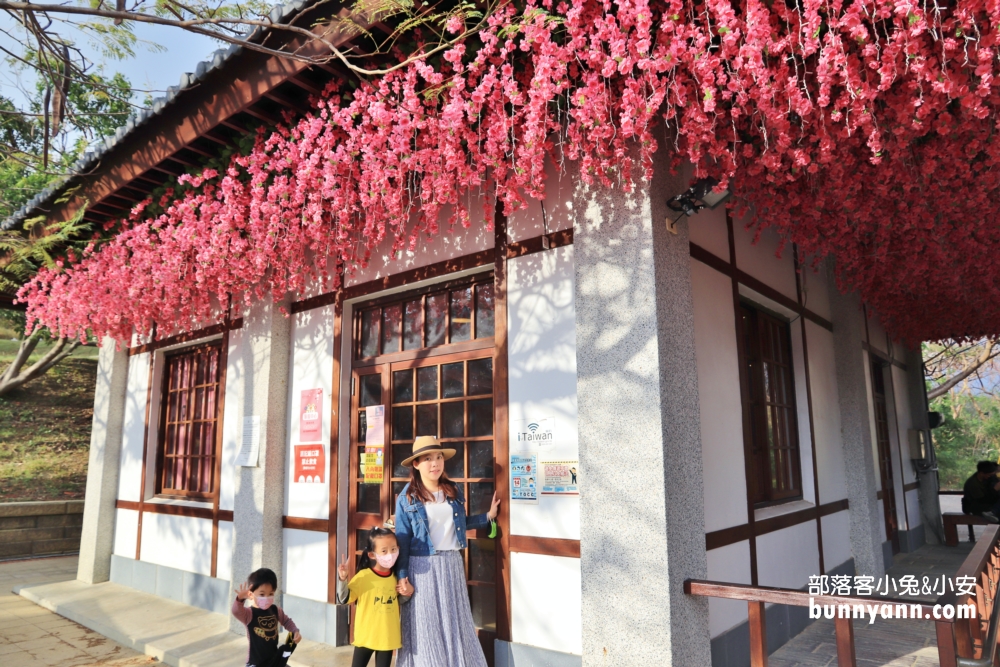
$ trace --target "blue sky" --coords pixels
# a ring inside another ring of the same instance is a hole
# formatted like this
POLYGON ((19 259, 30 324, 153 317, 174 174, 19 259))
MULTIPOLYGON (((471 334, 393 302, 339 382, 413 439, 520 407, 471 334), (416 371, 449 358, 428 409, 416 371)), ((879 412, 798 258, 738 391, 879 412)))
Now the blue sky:
MULTIPOLYGON (((140 104, 148 92, 154 98, 163 95, 167 87, 177 85, 183 72, 192 72, 200 61, 207 59, 214 50, 228 46, 206 37, 175 28, 145 24, 136 24, 134 31, 138 39, 164 46, 163 51, 151 50, 143 44, 137 44, 135 57, 127 60, 117 60, 106 58, 89 44, 89 40, 79 31, 67 26, 59 26, 59 33, 71 39, 83 49, 89 59, 95 63, 103 66, 105 75, 109 76, 115 72, 120 72, 128 78, 136 91, 134 101, 140 104)), ((19 76, 4 65, 0 70, 0 94, 16 100, 24 100, 20 89, 34 87, 28 72, 22 72, 19 76)), ((0 36, 4 47, 19 53, 22 49, 6 36, 0 36)), ((0 14, 0 27, 9 30, 13 25, 12 19, 5 14, 0 14)))

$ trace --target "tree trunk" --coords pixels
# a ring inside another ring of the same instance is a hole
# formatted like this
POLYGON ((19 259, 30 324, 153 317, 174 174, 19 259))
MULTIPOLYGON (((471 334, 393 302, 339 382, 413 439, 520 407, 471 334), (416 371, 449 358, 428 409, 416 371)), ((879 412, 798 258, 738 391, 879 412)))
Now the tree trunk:
POLYGON ((34 351, 41 339, 40 334, 35 334, 22 341, 14 360, 0 377, 0 397, 21 387, 28 382, 41 376, 72 353, 80 344, 79 340, 62 338, 37 361, 26 369, 24 367, 30 355, 34 351))

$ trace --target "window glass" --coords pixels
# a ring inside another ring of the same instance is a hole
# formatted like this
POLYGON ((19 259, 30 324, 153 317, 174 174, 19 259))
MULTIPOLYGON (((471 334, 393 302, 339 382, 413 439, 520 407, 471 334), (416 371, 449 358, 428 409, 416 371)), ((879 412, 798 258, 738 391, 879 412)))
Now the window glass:
POLYGON ((748 304, 742 304, 740 316, 743 343, 742 360, 747 386, 744 394, 744 409, 753 467, 749 482, 755 503, 763 504, 802 497, 799 446, 797 434, 789 324, 748 304))
POLYGON ((364 358, 376 356, 379 352, 378 347, 379 340, 378 331, 380 312, 378 308, 363 310, 361 318, 361 346, 360 357, 364 358))
POLYGON ((427 296, 426 303, 425 331, 426 335, 425 347, 433 347, 443 345, 445 341, 448 296, 446 292, 427 296))
POLYGON ((385 307, 383 311, 382 328, 382 354, 388 354, 400 351, 402 319, 402 304, 393 304, 385 307))
POLYGON ((450 342, 454 343, 471 339, 472 287, 451 291, 450 330, 450 342))
POLYGON ((422 300, 407 301, 405 305, 403 325, 403 350, 415 350, 423 347, 422 340, 422 326, 423 322, 422 311, 423 309, 422 300))
POLYGON ((494 288, 492 283, 483 283, 476 286, 476 339, 494 337, 494 288))

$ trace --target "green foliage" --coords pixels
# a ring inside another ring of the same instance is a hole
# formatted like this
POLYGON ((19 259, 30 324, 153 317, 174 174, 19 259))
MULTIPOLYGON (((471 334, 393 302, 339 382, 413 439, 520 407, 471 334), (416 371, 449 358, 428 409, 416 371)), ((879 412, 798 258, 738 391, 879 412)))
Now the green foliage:
POLYGON ((26 111, 19 111, 11 100, 0 96, 0 220, 5 219, 49 184, 70 172, 72 165, 82 154, 88 144, 111 135, 126 122, 132 108, 130 101, 132 90, 130 82, 120 74, 107 77, 94 73, 70 82, 65 121, 50 143, 49 164, 47 168, 42 165, 44 133, 43 103, 45 91, 44 84, 40 81, 26 111))
POLYGON ((71 220, 44 225, 44 218, 29 220, 24 223, 24 230, 0 231, 0 256, 5 260, 0 266, 0 291, 14 293, 41 268, 54 268, 58 260, 68 252, 81 253, 87 245, 93 242, 94 224, 83 220, 85 209, 81 209, 71 220))
POLYGON ((929 408, 941 412, 945 417, 945 423, 934 431, 934 442, 938 460, 940 485, 942 489, 960 490, 965 481, 975 470, 976 462, 983 460, 997 461, 1000 456, 1000 400, 992 396, 982 394, 976 395, 960 394, 952 392, 932 402, 929 408))

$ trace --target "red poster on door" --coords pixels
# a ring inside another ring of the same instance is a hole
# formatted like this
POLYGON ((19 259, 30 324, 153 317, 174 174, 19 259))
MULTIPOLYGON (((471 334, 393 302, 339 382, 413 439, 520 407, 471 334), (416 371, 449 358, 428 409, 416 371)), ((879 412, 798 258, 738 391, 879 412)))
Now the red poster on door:
POLYGON ((294 450, 294 466, 293 483, 324 483, 326 467, 325 456, 325 448, 321 445, 295 445, 294 450))
POLYGON ((322 388, 302 390, 301 394, 300 415, 300 442, 322 442, 322 388))

